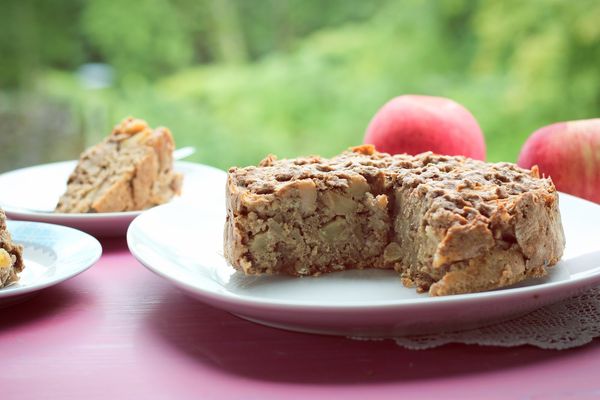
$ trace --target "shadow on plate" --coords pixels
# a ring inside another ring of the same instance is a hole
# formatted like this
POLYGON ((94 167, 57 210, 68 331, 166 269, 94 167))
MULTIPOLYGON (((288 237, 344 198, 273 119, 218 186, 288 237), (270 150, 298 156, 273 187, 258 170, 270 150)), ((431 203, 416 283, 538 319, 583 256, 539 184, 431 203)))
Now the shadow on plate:
MULTIPOLYGON (((413 351, 398 347, 392 340, 376 341, 357 341, 340 337, 304 334, 270 328, 248 322, 195 300, 174 288, 165 288, 164 301, 146 320, 150 330, 160 339, 197 363, 211 366, 239 376, 266 381, 281 382, 327 384, 406 381, 458 376, 468 374, 480 374, 574 356, 577 352, 590 350, 581 348, 563 352, 543 350, 526 346, 511 348, 449 345, 429 350, 413 351)), ((599 346, 600 342, 596 341, 587 346, 599 346)))

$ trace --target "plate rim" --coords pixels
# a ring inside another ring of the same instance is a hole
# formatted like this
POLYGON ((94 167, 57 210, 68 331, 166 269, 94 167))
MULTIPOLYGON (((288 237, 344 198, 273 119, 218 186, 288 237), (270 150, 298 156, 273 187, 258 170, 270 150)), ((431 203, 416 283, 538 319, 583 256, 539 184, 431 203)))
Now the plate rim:
MULTIPOLYGON (((70 231, 79 236, 81 240, 87 240, 90 247, 88 250, 94 249, 96 252, 90 260, 90 261, 75 269, 70 272, 48 280, 43 283, 22 287, 12 287, 10 286, 0 289, 0 299, 24 295, 54 286, 70 279, 84 272, 96 264, 100 259, 103 253, 103 249, 101 243, 93 236, 80 230, 66 226, 41 222, 10 220, 6 220, 14 240, 14 236, 11 231, 14 231, 14 225, 31 226, 33 225, 50 227, 50 229, 61 231, 70 231)), ((57 261, 57 268, 60 268, 60 257, 57 261)), ((15 242, 19 244, 18 238, 15 242)))
MULTIPOLYGON (((167 207, 172 207, 172 204, 165 204, 154 208, 135 218, 128 228, 126 237, 130 253, 147 269, 179 287, 213 304, 259 308, 265 310, 279 309, 283 307, 296 310, 303 309, 346 311, 385 310, 408 307, 422 307, 455 306, 459 304, 492 301, 522 296, 543 296, 560 289, 560 293, 586 289, 600 283, 600 264, 590 268, 586 272, 566 280, 536 284, 528 286, 447 296, 430 296, 418 298, 378 301, 347 302, 335 304, 325 304, 307 301, 262 299, 257 297, 243 296, 238 295, 221 286, 223 290, 218 292, 196 286, 167 273, 162 268, 151 265, 137 249, 135 243, 138 227, 142 218, 147 218, 167 207)), ((561 196, 573 198, 577 200, 585 200, 561 193, 561 196)), ((188 208, 195 208, 188 205, 184 205, 188 208)), ((561 296, 556 296, 558 302, 561 296)), ((594 203, 585 202, 598 206, 594 203)))

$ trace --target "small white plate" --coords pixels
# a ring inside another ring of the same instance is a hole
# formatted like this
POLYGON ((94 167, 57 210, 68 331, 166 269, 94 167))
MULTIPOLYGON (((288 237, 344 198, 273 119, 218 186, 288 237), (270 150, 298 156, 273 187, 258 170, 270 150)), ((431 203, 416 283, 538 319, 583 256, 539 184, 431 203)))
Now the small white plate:
POLYGON ((91 267, 101 257, 102 249, 100 243, 93 237, 83 232, 63 226, 43 223, 16 221, 7 221, 8 228, 14 242, 24 246, 24 260, 25 268, 20 274, 20 278, 18 282, 7 287, 0 289, 0 306, 9 304, 42 289, 52 286, 71 278, 91 267))
POLYGON ((250 320, 271 326, 305 332, 358 336, 389 336, 459 330, 481 326, 519 316, 543 306, 563 299, 600 283, 600 206, 565 194, 560 195, 560 205, 568 245, 563 258, 544 279, 529 280, 511 288, 480 293, 440 297, 431 297, 402 286, 398 275, 392 271, 373 270, 337 272, 317 277, 298 278, 283 276, 246 277, 227 264, 222 254, 222 235, 225 216, 224 203, 217 204, 206 202, 193 207, 179 207, 169 204, 150 210, 134 220, 128 231, 128 245, 134 256, 148 268, 203 301, 250 320))
MULTIPOLYGON (((12 189, 0 191, 0 207, 4 209, 8 217, 12 219, 53 223, 68 226, 85 231, 99 237, 125 235, 127 228, 133 219, 139 215, 142 211, 102 213, 54 213, 53 211, 60 197, 66 189, 67 179, 76 166, 76 161, 66 161, 19 169, 0 175, 0 187, 12 189)), ((174 168, 184 175, 182 191, 181 196, 173 198, 172 202, 193 202, 197 197, 205 192, 205 184, 214 186, 216 182, 222 183, 226 175, 224 171, 205 165, 182 161, 177 161, 174 168)))

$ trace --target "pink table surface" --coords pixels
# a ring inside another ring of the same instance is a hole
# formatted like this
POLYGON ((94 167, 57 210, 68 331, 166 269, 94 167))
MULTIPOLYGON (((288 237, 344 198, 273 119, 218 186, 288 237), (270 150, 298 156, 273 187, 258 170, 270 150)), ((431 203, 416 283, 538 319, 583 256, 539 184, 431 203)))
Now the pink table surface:
POLYGON ((261 399, 330 398, 336 394, 345 399, 389 398, 484 399, 600 399, 600 341, 569 351, 542 350, 527 346, 508 348, 450 345, 431 350, 411 351, 400 348, 390 341, 364 342, 343 338, 295 333, 256 325, 196 301, 142 267, 129 253, 124 238, 103 241, 104 255, 94 267, 75 278, 41 292, 27 301, 0 310, 0 399, 171 399, 206 398, 261 399))

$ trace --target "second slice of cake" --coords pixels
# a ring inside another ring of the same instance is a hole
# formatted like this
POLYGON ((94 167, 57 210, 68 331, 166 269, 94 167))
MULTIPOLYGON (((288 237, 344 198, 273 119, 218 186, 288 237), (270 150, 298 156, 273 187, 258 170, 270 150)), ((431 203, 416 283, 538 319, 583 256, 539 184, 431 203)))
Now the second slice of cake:
POLYGON ((96 213, 141 210, 167 202, 181 191, 182 176, 173 170, 173 158, 174 142, 170 131, 166 128, 151 129, 144 120, 128 118, 121 122, 103 142, 86 150, 81 156, 75 169, 69 178, 66 191, 60 198, 55 212, 72 213, 96 213))

